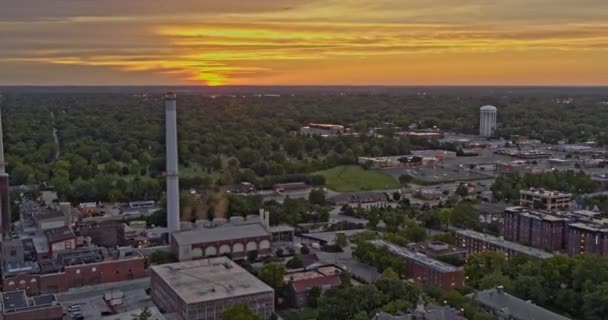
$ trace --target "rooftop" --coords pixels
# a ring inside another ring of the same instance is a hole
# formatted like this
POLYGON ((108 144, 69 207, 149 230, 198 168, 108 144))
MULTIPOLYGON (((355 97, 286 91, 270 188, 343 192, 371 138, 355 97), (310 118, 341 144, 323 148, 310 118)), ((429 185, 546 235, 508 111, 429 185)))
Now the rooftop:
POLYGON ((161 265, 151 267, 153 272, 159 276, 166 284, 174 290, 179 297, 189 304, 205 301, 225 299, 245 295, 249 295, 263 293, 274 293, 273 289, 232 261, 226 257, 216 257, 218 258, 205 259, 161 265))
POLYGON ((222 241, 238 238, 245 238, 271 236, 270 234, 259 222, 254 224, 250 224, 236 225, 228 224, 212 228, 201 228, 201 227, 191 230, 173 233, 173 237, 178 245, 187 245, 199 243, 222 241))
POLYGON ((531 188, 529 189, 525 189, 520 191, 520 193, 525 194, 541 195, 548 196, 572 196, 572 194, 559 191, 551 191, 540 188, 539 189, 535 188, 531 188))
POLYGON ((579 223, 581 222, 577 223, 569 224, 570 227, 579 228, 577 229, 582 229, 593 232, 608 232, 608 225, 606 225, 598 223, 590 224, 592 223, 579 223))
POLYGON ((492 288, 474 293, 466 296, 511 318, 518 319, 551 320, 569 320, 569 318, 559 315, 536 305, 513 296, 505 292, 500 288, 492 288))
POLYGON ((44 233, 50 243, 64 241, 70 239, 75 238, 75 236, 71 229, 67 227, 59 227, 61 228, 57 228, 46 230, 44 233))
POLYGON ((529 256, 537 257, 543 259, 547 259, 553 257, 553 254, 537 249, 530 247, 525 246, 514 242, 506 241, 504 239, 500 238, 490 235, 481 233, 471 230, 465 230, 457 230, 456 233, 493 244, 497 246, 507 248, 520 253, 525 254, 529 256))
POLYGON ((366 229, 357 229, 353 230, 333 231, 324 232, 312 233, 301 234, 300 236, 306 238, 321 241, 327 243, 332 243, 336 240, 337 233, 342 233, 346 235, 347 237, 350 236, 354 235, 358 233, 366 231, 366 229))
POLYGON ((446 263, 433 259, 426 255, 421 253, 418 253, 407 248, 399 246, 383 240, 370 240, 370 242, 378 246, 385 246, 394 254, 407 259, 413 260, 438 271, 443 272, 454 272, 459 270, 458 268, 446 263))
POLYGON ((25 291, 21 290, 17 291, 6 292, 2 293, 2 310, 4 314, 8 313, 25 311, 28 310, 48 307, 58 305, 58 302, 55 296, 51 294, 47 294, 33 297, 28 299, 25 291))
POLYGON ((387 194, 380 192, 369 192, 363 191, 365 192, 359 192, 345 193, 334 196, 329 198, 328 201, 332 203, 345 202, 343 201, 350 202, 376 202, 387 201, 387 194))

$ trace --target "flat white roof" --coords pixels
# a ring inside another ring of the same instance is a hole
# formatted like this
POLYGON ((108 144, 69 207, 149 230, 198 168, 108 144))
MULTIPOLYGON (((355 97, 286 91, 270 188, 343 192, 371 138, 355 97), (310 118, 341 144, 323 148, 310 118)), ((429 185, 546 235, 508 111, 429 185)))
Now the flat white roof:
POLYGON ((267 293, 274 293, 273 289, 238 265, 227 257, 216 257, 218 258, 205 259, 183 262, 161 265, 152 267, 152 271, 158 275, 169 287, 173 289, 178 296, 188 304, 200 303, 200 302, 234 298, 240 296, 267 293))

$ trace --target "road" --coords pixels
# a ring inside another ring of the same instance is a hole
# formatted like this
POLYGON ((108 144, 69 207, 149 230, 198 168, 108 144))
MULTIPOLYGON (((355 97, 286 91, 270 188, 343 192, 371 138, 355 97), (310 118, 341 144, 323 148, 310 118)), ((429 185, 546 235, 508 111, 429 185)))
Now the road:
MULTIPOLYGON (((57 294, 58 299, 66 309, 72 305, 79 305, 82 313, 85 319, 102 319, 101 312, 105 310, 109 310, 107 305, 103 299, 103 295, 108 292, 116 292, 120 291, 124 292, 123 305, 119 307, 124 311, 131 310, 135 310, 147 306, 153 306, 153 303, 145 291, 150 285, 150 277, 127 281, 103 284, 72 289, 67 292, 57 294)), ((70 319, 68 315, 64 319, 70 319)))
POLYGON ((344 248, 344 252, 338 253, 330 253, 315 249, 311 249, 319 258, 322 262, 334 264, 344 268, 357 277, 362 279, 369 283, 375 282, 381 275, 376 268, 360 262, 356 260, 352 257, 352 251, 351 246, 344 248))

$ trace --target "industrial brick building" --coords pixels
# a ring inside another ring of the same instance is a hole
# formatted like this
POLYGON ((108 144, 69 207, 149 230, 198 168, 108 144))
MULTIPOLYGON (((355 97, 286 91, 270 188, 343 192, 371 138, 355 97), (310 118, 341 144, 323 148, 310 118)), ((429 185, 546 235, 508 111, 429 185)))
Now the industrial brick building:
POLYGON ((144 256, 134 251, 116 251, 110 252, 104 248, 86 248, 58 253, 53 260, 35 262, 31 261, 10 265, 3 265, 2 271, 3 283, 2 290, 7 291, 24 290, 28 295, 33 295, 62 292, 71 288, 97 284, 121 281, 144 277, 144 256))
POLYGON ((63 310, 62 306, 57 300, 55 296, 51 294, 29 297, 26 294, 24 290, 10 291, 1 293, 2 299, 2 320, 58 320, 63 319, 63 310))
POLYGON ((271 245, 272 235, 262 223, 252 223, 251 224, 233 225, 228 225, 218 226, 214 228, 199 228, 187 231, 179 232, 172 234, 171 250, 180 261, 184 261, 218 256, 223 255, 229 255, 234 258, 241 258, 246 257, 249 252, 254 252, 258 255, 268 255, 272 253, 271 245))
POLYGON ((413 280, 426 286, 434 286, 446 289, 452 289, 462 287, 464 280, 464 273, 463 269, 448 264, 431 258, 424 254, 402 247, 393 244, 383 240, 371 240, 370 242, 377 246, 385 246, 395 255, 405 260, 408 274, 413 280))
POLYGON ((525 246, 521 244, 505 240, 501 238, 486 234, 481 233, 471 230, 457 230, 455 233, 457 246, 468 249, 469 253, 476 253, 489 251, 498 252, 502 252, 509 258, 510 258, 516 255, 523 255, 543 259, 551 258, 553 254, 534 248, 525 246))
POLYGON ((225 256, 214 258, 160 265, 151 267, 151 296, 154 303, 163 311, 167 313, 174 313, 177 318, 183 320, 211 320, 220 319, 221 314, 227 309, 236 304, 247 304, 251 310, 260 316, 263 320, 269 319, 274 311, 274 290, 225 256))

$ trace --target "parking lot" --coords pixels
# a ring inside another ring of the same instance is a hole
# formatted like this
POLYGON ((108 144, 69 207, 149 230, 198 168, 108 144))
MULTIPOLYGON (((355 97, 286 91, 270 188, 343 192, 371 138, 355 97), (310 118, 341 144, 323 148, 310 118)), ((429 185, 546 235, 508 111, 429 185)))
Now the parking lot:
POLYGON ((123 292, 122 304, 115 309, 120 312, 125 312, 148 306, 153 306, 152 301, 145 291, 149 286, 150 281, 148 277, 129 281, 91 286, 74 289, 64 293, 57 294, 57 298, 63 305, 66 312, 64 319, 72 319, 75 313, 66 311, 71 306, 78 305, 81 313, 85 319, 103 319, 102 312, 110 310, 109 306, 103 299, 104 294, 111 292, 123 292))

